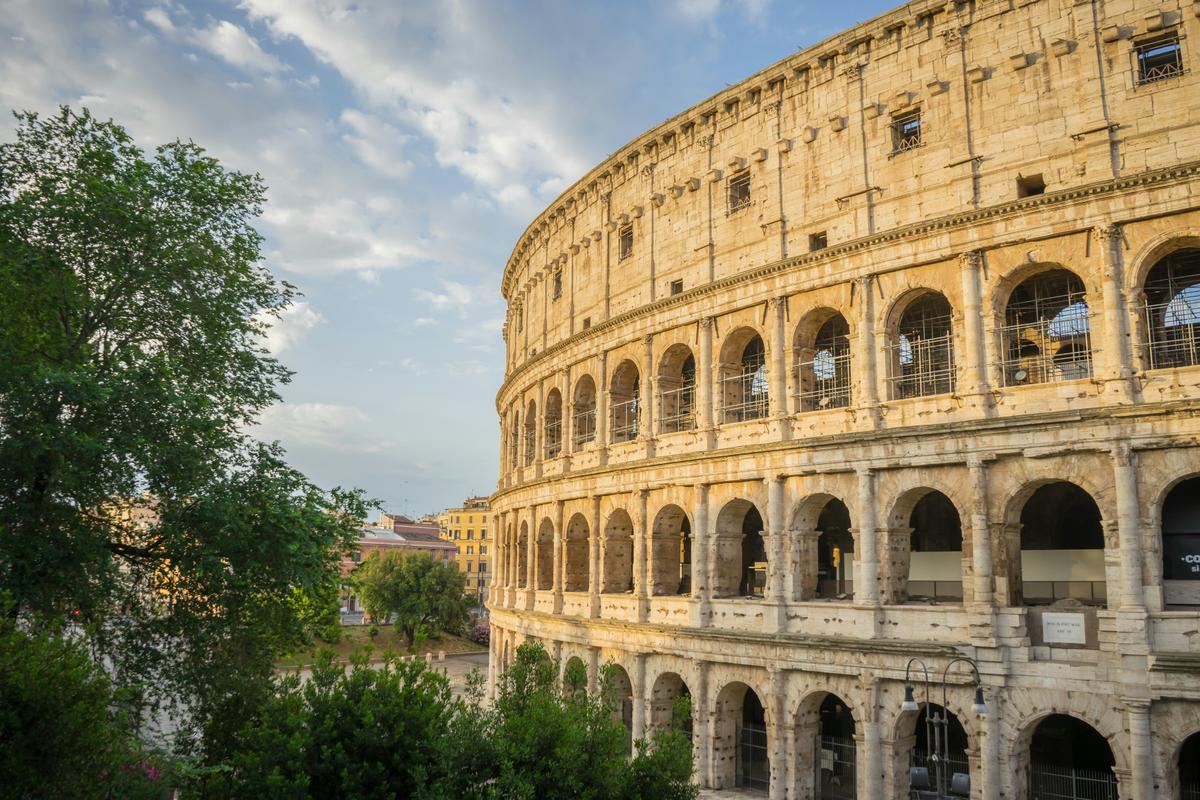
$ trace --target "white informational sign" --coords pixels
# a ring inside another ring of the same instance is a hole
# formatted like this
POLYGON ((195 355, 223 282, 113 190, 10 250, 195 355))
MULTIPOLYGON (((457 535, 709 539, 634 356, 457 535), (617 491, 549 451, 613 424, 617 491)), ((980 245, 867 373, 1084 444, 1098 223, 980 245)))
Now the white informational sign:
POLYGON ((1042 617, 1042 639, 1047 644, 1086 644, 1085 615, 1081 613, 1043 612, 1042 617))

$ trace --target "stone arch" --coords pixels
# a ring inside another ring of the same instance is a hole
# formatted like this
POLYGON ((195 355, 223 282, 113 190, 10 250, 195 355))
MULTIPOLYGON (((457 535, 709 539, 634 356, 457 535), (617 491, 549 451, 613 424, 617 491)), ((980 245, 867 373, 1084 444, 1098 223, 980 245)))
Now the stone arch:
POLYGON ((1133 269, 1127 270, 1128 284, 1125 288, 1129 290, 1138 290, 1143 288, 1149 274, 1162 260, 1176 252, 1187 249, 1200 249, 1200 230, 1190 229, 1179 229, 1162 233, 1142 245, 1138 252, 1127 260, 1133 269))
POLYGON ((1109 798, 1117 796, 1118 784, 1115 769, 1118 765, 1116 751, 1109 737, 1104 735, 1096 726, 1077 713, 1049 711, 1026 723, 1016 738, 1020 750, 1012 763, 1017 767, 1015 785, 1026 790, 1032 798, 1063 782, 1090 790, 1081 797, 1109 798))
POLYGON ((1089 306, 1089 291, 1082 278, 1074 272, 1055 264, 1037 264, 1020 270, 1002 283, 994 301, 1005 303, 999 312, 1002 322, 1000 329, 1001 376, 1006 386, 1046 383, 1091 377, 1092 371, 1092 316, 1089 306))
POLYGON ((628 673, 623 666, 614 661, 609 661, 602 669, 601 689, 605 698, 612 706, 613 719, 620 722, 626 730, 626 750, 632 752, 633 720, 633 687, 628 673))
POLYGON ((535 560, 536 590, 547 591, 553 589, 554 557, 554 522, 547 516, 542 521, 539 526, 535 549, 535 560))
POLYGON ((712 713, 711 748, 711 767, 714 789, 741 788, 764 790, 768 788, 770 777, 769 748, 766 723, 766 711, 760 695, 751 686, 739 681, 732 681, 724 686, 717 694, 712 713))
POLYGON ((562 669, 562 679, 563 691, 569 695, 577 695, 586 691, 588 680, 586 662, 577 655, 570 655, 564 662, 562 669))
POLYGON ((517 562, 517 588, 528 588, 528 581, 529 525, 527 521, 521 520, 517 542, 518 555, 517 562))
POLYGON ((1042 479, 1023 486, 1009 506, 1011 516, 1007 519, 1015 535, 1016 557, 1009 563, 1010 601, 1015 605, 1042 605, 1069 598, 1092 604, 1104 605, 1107 601, 1107 580, 1104 553, 1108 545, 1104 519, 1098 503, 1088 491, 1072 481, 1042 479))
POLYGON ((1186 800, 1200 796, 1200 728, 1182 737, 1172 751, 1168 766, 1169 782, 1174 790, 1170 796, 1182 798, 1186 800))
POLYGON ((536 456, 537 414, 537 405, 535 400, 531 399, 528 403, 525 414, 524 429, 523 462, 526 467, 532 465, 536 456))
POLYGON ((762 533, 765 529, 763 516, 753 502, 739 498, 735 498, 727 502, 717 515, 714 534, 717 556, 712 585, 713 597, 752 596, 761 596, 766 570, 754 565, 766 563, 766 550, 762 533))
POLYGON ((897 299, 888 313, 886 323, 890 394, 892 400, 951 393, 956 385, 956 371, 954 349, 954 309, 944 294, 932 289, 919 288, 910 290, 897 299))
POLYGON ((1173 482, 1170 488, 1163 492, 1161 502, 1156 504, 1162 561, 1164 603, 1176 606, 1200 606, 1200 473, 1173 482))
POLYGON ((793 368, 795 376, 794 386, 796 394, 794 406, 802 412, 850 406, 851 400, 851 349, 850 342, 851 328, 845 316, 839 311, 829 307, 820 307, 810 311, 801 318, 793 333, 793 368))
POLYGON ((564 567, 564 591, 588 591, 590 580, 590 532, 587 518, 581 513, 576 513, 571 516, 565 532, 564 551, 565 558, 564 567))
POLYGON ((744 326, 736 329, 725 337, 721 347, 718 368, 716 394, 720 403, 722 422, 729 423, 763 418, 767 416, 769 407, 768 380, 765 340, 755 328, 744 326))
POLYGON ((909 488, 897 498, 888 516, 882 549, 885 554, 884 571, 884 589, 887 602, 962 602, 966 540, 963 534, 962 514, 956 503, 940 490, 926 486, 909 488))
POLYGON ((918 711, 902 711, 896 717, 894 726, 891 771, 893 778, 893 797, 897 800, 909 797, 912 789, 937 787, 938 778, 936 761, 930 758, 933 745, 944 737, 948 744, 947 751, 949 763, 942 771, 943 792, 953 784, 955 773, 965 773, 973 781, 979 778, 978 746, 972 745, 979 732, 968 728, 970 720, 963 716, 962 709, 938 696, 936 700, 945 702, 920 701, 918 711), (923 788, 920 773, 915 773, 914 769, 924 769, 927 782, 923 788))
POLYGON ((633 524, 630 515, 623 509, 615 509, 609 516, 604 527, 602 543, 602 558, 603 576, 600 589, 604 593, 627 593, 633 590, 633 524))
POLYGON ((662 507, 654 516, 651 531, 651 573, 649 587, 653 595, 690 595, 693 557, 693 538, 690 518, 679 505, 669 504, 662 507))
POLYGON ((610 407, 610 438, 612 442, 630 441, 637 438, 639 432, 641 391, 641 378, 637 365, 630 359, 625 359, 619 363, 612 373, 609 389, 610 407))
POLYGON ((820 689, 808 693, 800 702, 795 719, 796 754, 793 764, 793 787, 791 796, 812 798, 817 797, 835 800, 848 800, 857 796, 857 740, 861 735, 854 708, 833 691, 820 689))
POLYGON ((854 546, 849 509, 840 498, 827 492, 817 492, 806 497, 797 504, 792 515, 791 534, 794 538, 796 558, 792 566, 793 582, 792 597, 796 600, 851 598, 853 594, 853 574, 854 546))
POLYGON ((690 690, 684 679, 677 672, 663 672, 653 682, 651 692, 649 715, 650 724, 656 728, 666 730, 679 730, 690 736, 693 730, 691 710, 682 716, 676 707, 677 701, 681 698, 690 698, 690 690))
POLYGON ((553 388, 548 393, 545 400, 543 437, 546 459, 556 458, 562 453, 563 419, 562 397, 558 388, 553 388))
POLYGON ((659 363, 657 378, 658 427, 660 433, 671 433, 695 429, 697 404, 696 385, 697 373, 696 360, 690 347, 682 342, 670 346, 664 353, 659 363))
POLYGON ((586 444, 594 441, 596 433, 596 416, 597 410, 596 383, 590 374, 584 374, 576 380, 572 396, 571 430, 572 442, 575 447, 581 447, 586 444))
MULTIPOLYGON (((1140 284, 1142 335, 1137 338, 1144 343, 1142 356, 1146 369, 1179 368, 1200 364, 1200 241, 1189 246, 1176 246, 1158 256, 1149 266, 1140 284)), ((1183 244, 1176 239, 1175 245, 1183 244)))

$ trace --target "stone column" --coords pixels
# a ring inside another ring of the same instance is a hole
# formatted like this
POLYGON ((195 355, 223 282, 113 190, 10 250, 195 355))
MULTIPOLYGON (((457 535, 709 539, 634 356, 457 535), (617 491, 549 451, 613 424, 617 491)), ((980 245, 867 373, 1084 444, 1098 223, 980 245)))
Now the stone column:
POLYGON ((644 343, 643 372, 640 389, 640 410, 638 424, 638 433, 645 445, 645 456, 649 458, 654 456, 654 395, 653 390, 654 384, 653 335, 645 335, 644 343))
POLYGON ((1133 793, 1130 800, 1152 800, 1156 797, 1154 781, 1154 770, 1150 713, 1151 705, 1149 700, 1138 698, 1123 698, 1128 720, 1131 756, 1131 786, 1133 793))
POLYGON ((526 587, 526 594, 525 598, 527 611, 533 609, 535 604, 536 580, 536 562, 537 518, 535 505, 527 508, 529 521, 529 534, 527 538, 526 587))
POLYGON ((600 610, 600 534, 601 516, 600 511, 601 497, 597 495, 592 497, 592 510, 589 534, 589 576, 588 580, 589 594, 589 617, 598 619, 600 610))
POLYGON ((692 702, 693 737, 693 751, 695 775, 701 787, 710 787, 712 783, 710 771, 712 740, 711 742, 710 707, 708 696, 708 685, 709 661, 696 661, 695 689, 691 696, 692 702))
POLYGON ((590 646, 588 654, 587 675, 587 691, 593 695, 597 690, 599 680, 600 658, 600 648, 596 646, 590 646))
POLYGON ((539 417, 535 417, 534 423, 535 437, 534 471, 536 480, 542 476, 545 453, 545 428, 546 418, 544 381, 539 381, 537 407, 539 417))
POLYGON ((784 737, 784 731, 787 726, 785 721, 786 695, 783 677, 778 666, 772 663, 768 668, 769 673, 767 702, 770 716, 767 722, 768 750, 770 762, 769 795, 770 800, 785 800, 789 765, 787 761, 784 737))
POLYGON ((858 375, 856 404, 862 411, 862 425, 869 430, 879 425, 879 400, 873 310, 873 276, 866 276, 855 280, 855 288, 859 305, 858 332, 855 341, 856 347, 852 359, 852 374, 858 375))
POLYGON ((499 472, 501 486, 506 486, 508 470, 508 439, 507 435, 508 425, 508 412, 500 414, 500 449, 499 472))
POLYGON ((864 692, 864 700, 863 707, 866 711, 866 718, 863 723, 862 758, 857 787, 858 797, 869 798, 885 798, 883 787, 883 749, 878 705, 879 701, 878 682, 876 678, 868 674, 863 674, 862 681, 864 692))
POLYGON ((981 791, 982 800, 999 800, 1004 779, 1005 769, 1001 762, 1002 713, 1000 707, 1000 699, 998 691, 990 691, 985 696, 985 700, 988 705, 988 714, 983 717, 983 738, 980 749, 980 754, 982 770, 981 791))
POLYGON ((714 436, 713 381, 714 381, 712 345, 714 317, 703 317, 699 322, 699 350, 697 382, 697 389, 699 405, 699 426, 709 449, 715 445, 714 436))
POLYGON ((694 524, 692 535, 691 567, 692 571, 691 592, 691 624, 696 627, 707 626, 709 622, 711 598, 711 589, 707 558, 708 544, 711 534, 709 527, 708 500, 709 484, 702 483, 695 486, 695 504, 693 512, 694 524))
POLYGON ((821 531, 815 529, 793 530, 788 532, 795 554, 790 564, 793 585, 791 599, 795 601, 803 601, 812 599, 816 595, 818 575, 818 543, 821 531))
POLYGON ((561 454, 564 472, 570 468, 570 458, 574 451, 572 430, 573 412, 574 408, 572 396, 570 392, 571 387, 570 370, 569 366, 561 370, 560 388, 561 406, 560 438, 561 444, 561 454))
POLYGON ((769 404, 771 416, 778 420, 782 436, 787 434, 783 420, 789 413, 789 404, 787 394, 786 327, 787 297, 775 297, 768 300, 772 318, 771 339, 771 360, 769 382, 769 404))
MULTIPOLYGON (((962 369, 964 384, 959 390, 959 394, 970 395, 986 395, 989 390, 984 349, 983 316, 981 305, 981 273, 984 254, 979 250, 972 250, 962 254, 959 258, 963 297, 964 329, 964 349, 962 369)), ((982 400, 981 404, 986 405, 988 400, 982 400)))
POLYGON ((605 352, 601 352, 598 357, 597 393, 596 402, 595 437, 600 465, 604 466, 607 462, 608 432, 608 421, 610 405, 608 394, 607 358, 605 352))
POLYGON ((988 503, 986 467, 978 456, 970 455, 967 461, 972 491, 972 507, 970 519, 972 540, 972 556, 974 579, 972 591, 972 601, 978 607, 991 607, 993 594, 992 579, 992 553, 987 513, 988 503))
POLYGON ((633 566, 634 592, 636 607, 636 619, 640 622, 646 621, 648 617, 647 582, 647 562, 651 548, 648 546, 648 500, 649 490, 641 489, 637 494, 635 507, 636 515, 633 534, 633 566))
POLYGON ((1127 322, 1122 287, 1122 261, 1120 250, 1123 238, 1121 226, 1116 224, 1095 227, 1094 231, 1101 262, 1103 306, 1104 312, 1102 327, 1103 339, 1100 345, 1104 368, 1101 377, 1119 402, 1128 403, 1133 401, 1132 371, 1132 359, 1128 339, 1127 322))
POLYGON ((784 529, 784 476, 780 475, 765 479, 768 498, 767 507, 768 549, 768 582, 766 604, 769 608, 764 609, 764 626, 767 631, 779 632, 786 628, 786 601, 784 587, 785 568, 784 559, 785 534, 784 529))
POLYGON ((562 612, 563 604, 564 570, 563 542, 565 538, 564 523, 564 501, 560 499, 555 502, 555 527, 553 545, 553 613, 558 614, 562 612))
POLYGON ((1140 545, 1140 532, 1137 481, 1136 457, 1127 441, 1122 440, 1114 444, 1111 452, 1115 479, 1118 534, 1121 564, 1121 610, 1136 610, 1143 613, 1145 607, 1142 574, 1142 555, 1140 545))
POLYGON ((646 653, 635 653, 633 659, 631 680, 633 697, 632 718, 632 737, 634 741, 646 738, 646 715, 647 704, 646 669, 646 653))
POLYGON ((874 473, 868 468, 860 468, 857 473, 858 477, 858 501, 859 533, 855 555, 854 591, 856 605, 878 606, 880 602, 880 596, 878 580, 878 556, 875 485, 874 473))

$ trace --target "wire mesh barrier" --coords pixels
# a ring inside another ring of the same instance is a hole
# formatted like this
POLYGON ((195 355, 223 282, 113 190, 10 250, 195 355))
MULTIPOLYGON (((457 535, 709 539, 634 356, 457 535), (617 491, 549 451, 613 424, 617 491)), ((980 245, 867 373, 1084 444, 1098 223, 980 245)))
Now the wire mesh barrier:
POLYGON ((726 400, 723 410, 723 419, 726 423, 752 420, 764 418, 768 415, 769 402, 767 382, 764 365, 746 365, 739 373, 723 379, 723 396, 726 400))
POLYGON ((673 433, 692 430, 696 427, 695 420, 694 386, 688 385, 679 388, 659 391, 659 427, 660 433, 673 433))
POLYGON ((637 438, 639 417, 639 402, 637 398, 612 403, 612 429, 611 434, 613 442, 625 442, 637 438))
POLYGON ((1139 84, 1147 84, 1178 76, 1183 74, 1182 54, 1178 36, 1169 36, 1162 39, 1146 43, 1136 48, 1136 54, 1139 84))
POLYGON ((572 442, 575 447, 579 447, 589 442, 594 441, 596 433, 596 410, 592 408, 575 413, 572 418, 572 427, 573 435, 572 442))
POLYGON ((856 748, 854 739, 829 736, 818 736, 816 742, 816 782, 818 800, 854 800, 856 796, 856 748))
POLYGON ((1181 790, 1180 794, 1181 800, 1200 800, 1200 782, 1183 783, 1180 788, 1181 790))
POLYGON ((892 399, 901 399, 949 393, 955 389, 955 369, 952 333, 948 331, 943 335, 927 338, 912 338, 901 334, 894 343, 888 345, 889 356, 895 367, 890 379, 892 399))
POLYGON ((527 425, 524 434, 524 462, 525 466, 529 466, 533 464, 535 457, 536 430, 533 426, 527 425))
POLYGON ((1033 322, 1019 322, 1002 326, 1001 333, 1003 341, 1002 372, 1005 387, 1088 378, 1092 375, 1090 328, 1086 305, 1078 304, 1066 308, 1052 319, 1039 319, 1033 322))
POLYGON ((1029 775, 1029 800, 1118 800, 1117 779, 1111 771, 1090 770, 1070 767, 1063 767, 1041 764, 1035 762, 1030 764, 1029 775))
POLYGON ((770 772, 767 743, 767 733, 764 725, 747 722, 742 722, 738 738, 737 787, 755 790, 769 790, 770 772))
POLYGON ((965 753, 953 752, 939 765, 937 757, 924 751, 913 749, 910 758, 910 800, 939 800, 944 797, 970 797, 969 765, 965 753), (965 780, 961 779, 955 780, 956 775, 966 776, 965 780), (919 775, 925 775, 925 780, 920 780, 919 775), (939 786, 939 773, 943 783, 939 786))
POLYGON ((546 425, 545 438, 545 458, 552 459, 558 457, 562 449, 562 426, 561 419, 556 418, 548 421, 546 425))
POLYGON ((822 350, 815 355, 813 359, 799 364, 800 381, 802 389, 800 396, 800 410, 806 412, 834 408, 849 407, 851 394, 850 377, 850 354, 847 352, 839 354, 828 350, 822 350))
POLYGON ((1148 355, 1151 369, 1191 366, 1200 363, 1200 286, 1194 286, 1182 291, 1168 302, 1151 305, 1146 303, 1144 313, 1149 339, 1147 343, 1148 355))

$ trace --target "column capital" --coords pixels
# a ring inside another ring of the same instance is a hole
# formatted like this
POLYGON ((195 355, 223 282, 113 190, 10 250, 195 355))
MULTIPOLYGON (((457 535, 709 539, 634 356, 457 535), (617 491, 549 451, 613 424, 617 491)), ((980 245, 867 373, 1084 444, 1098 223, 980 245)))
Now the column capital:
POLYGON ((715 317, 711 316, 706 316, 699 319, 698 323, 701 328, 707 330, 711 330, 715 322, 715 317))
POLYGON ((1120 700, 1123 706, 1132 713, 1149 713, 1152 701, 1148 698, 1138 697, 1121 696, 1120 700))
POLYGON ((648 349, 652 347, 655 337, 656 336, 652 333, 650 334, 646 334, 643 338, 644 345, 648 349))
POLYGON ((1135 460, 1135 454, 1128 440, 1119 440, 1113 443, 1111 450, 1112 457, 1117 466, 1123 467, 1132 466, 1135 460))
POLYGON ((768 305, 770 309, 777 312, 785 308, 789 297, 785 296, 775 296, 768 299, 768 305))
POLYGON ((983 259, 983 250, 979 249, 974 249, 962 252, 959 256, 959 260, 962 267, 966 269, 977 270, 982 267, 983 259))
POLYGON ((1123 229, 1120 223, 1111 222, 1095 226, 1093 230, 1098 240, 1102 242, 1110 243, 1121 240, 1123 236, 1123 229))

